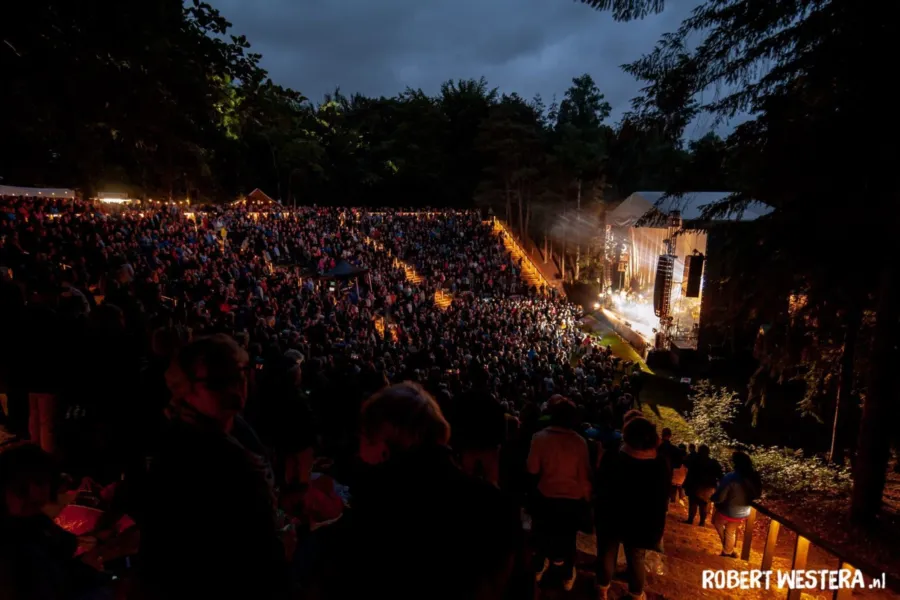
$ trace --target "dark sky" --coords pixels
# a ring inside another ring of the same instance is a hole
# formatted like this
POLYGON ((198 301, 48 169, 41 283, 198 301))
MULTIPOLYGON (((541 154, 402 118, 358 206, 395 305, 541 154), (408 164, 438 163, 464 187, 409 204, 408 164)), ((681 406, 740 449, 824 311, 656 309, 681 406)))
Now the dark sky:
MULTIPOLYGON (((619 67, 649 51, 662 33, 674 30, 701 0, 668 0, 665 12, 631 23, 615 23, 608 13, 600 13, 572 0, 212 0, 212 4, 234 24, 234 32, 246 35, 255 50, 263 55, 262 65, 277 83, 297 89, 316 102, 338 85, 343 92, 392 96, 408 86, 434 94, 443 80, 485 76, 492 87, 530 97, 539 92, 548 102, 555 95, 561 97, 574 76, 589 72, 613 107, 612 122, 619 119, 640 86, 619 67)), ((691 137, 704 133, 702 121, 685 134, 691 137)))

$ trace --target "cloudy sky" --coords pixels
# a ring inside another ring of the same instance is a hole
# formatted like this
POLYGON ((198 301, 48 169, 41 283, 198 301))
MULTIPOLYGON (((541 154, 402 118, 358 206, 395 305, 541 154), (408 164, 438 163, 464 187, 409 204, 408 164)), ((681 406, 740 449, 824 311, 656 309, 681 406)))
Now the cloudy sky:
MULTIPOLYGON (((617 122, 640 86, 619 67, 651 49, 661 33, 673 30, 701 0, 668 0, 665 12, 631 23, 615 23, 610 16, 571 0, 210 0, 234 26, 234 32, 246 35, 255 50, 263 55, 262 65, 276 82, 297 89, 315 101, 339 85, 344 93, 359 92, 368 95, 394 95, 408 86, 435 93, 443 80, 485 76, 490 84, 505 92, 515 91, 527 98, 539 93, 548 101, 555 95, 561 97, 573 77, 586 72, 591 74, 613 108, 612 120, 617 122)), ((685 133, 691 137, 704 133, 701 122, 685 133)))

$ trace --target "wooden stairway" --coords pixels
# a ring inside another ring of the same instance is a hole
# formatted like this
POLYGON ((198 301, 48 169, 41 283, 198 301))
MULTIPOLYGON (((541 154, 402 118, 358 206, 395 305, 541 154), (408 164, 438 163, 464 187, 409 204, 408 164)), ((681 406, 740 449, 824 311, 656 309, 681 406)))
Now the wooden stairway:
POLYGON ((416 272, 413 267, 404 262, 398 260, 398 261, 404 270, 407 280, 416 285, 418 285, 422 283, 424 279, 421 275, 416 272))
MULTIPOLYGON (((419 285, 423 283, 425 278, 420 274, 409 264, 395 257, 394 260, 394 266, 403 269, 407 280, 415 285, 419 285)), ((434 293, 434 303, 442 310, 446 310, 452 304, 453 298, 452 294, 440 291, 434 293)), ((367 238, 368 243, 372 244, 377 249, 383 251, 385 250, 384 246, 378 241, 367 238)))
MULTIPOLYGON (((757 521, 749 562, 720 556, 721 546, 717 533, 709 523, 704 527, 684 523, 687 513, 685 505, 670 505, 664 536, 664 553, 648 552, 646 561, 647 583, 646 594, 647 600, 712 600, 716 599, 745 600, 782 600, 788 597, 788 589, 777 587, 776 577, 773 573, 770 589, 704 589, 702 583, 704 570, 729 570, 746 571, 760 568, 767 524, 763 518, 757 521)), ((595 588, 594 563, 596 556, 596 541, 593 535, 578 534, 577 580, 573 592, 565 593, 554 579, 546 576, 542 583, 536 586, 535 597, 540 599, 593 600, 598 596, 595 588)), ((791 568, 792 549, 796 534, 783 530, 775 550, 771 570, 788 572, 791 568)), ((628 598, 627 586, 624 580, 624 557, 620 551, 617 569, 609 594, 611 600, 628 598)), ((811 547, 807 569, 813 570, 838 568, 835 558, 817 548, 811 547)), ((864 600, 885 600, 898 597, 888 590, 853 590, 852 598, 864 600)), ((832 590, 812 590, 800 592, 799 600, 829 600, 835 596, 832 590)), ((739 551, 743 532, 739 532, 737 545, 739 551)))
POLYGON ((521 277, 528 286, 540 289, 545 286, 549 288, 549 283, 538 270, 524 251, 512 235, 501 222, 499 219, 494 219, 494 230, 495 234, 500 236, 506 249, 511 255, 516 263, 521 262, 521 277))
POLYGON ((447 310, 452 303, 453 299, 453 295, 440 290, 435 292, 434 299, 435 304, 442 310, 447 310))

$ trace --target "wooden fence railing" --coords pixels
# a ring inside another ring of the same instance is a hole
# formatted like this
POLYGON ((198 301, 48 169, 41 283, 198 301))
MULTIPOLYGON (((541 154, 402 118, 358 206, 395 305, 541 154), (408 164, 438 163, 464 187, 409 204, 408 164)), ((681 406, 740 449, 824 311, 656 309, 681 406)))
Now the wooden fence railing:
MULTIPOLYGON (((806 570, 810 545, 817 546, 835 558, 837 569, 846 570, 853 572, 860 571, 872 578, 881 581, 883 573, 860 560, 848 557, 842 551, 784 517, 776 514, 755 502, 745 525, 740 558, 745 561, 750 561, 754 529, 758 515, 762 514, 770 519, 759 569, 766 572, 771 569, 779 533, 782 528, 795 532, 796 538, 793 551, 791 570, 806 570)), ((853 594, 853 588, 844 588, 833 591, 833 600, 848 600, 853 594)), ((885 576, 885 588, 900 594, 900 580, 885 576)), ((800 600, 802 592, 799 588, 790 588, 787 596, 787 600, 800 600)))

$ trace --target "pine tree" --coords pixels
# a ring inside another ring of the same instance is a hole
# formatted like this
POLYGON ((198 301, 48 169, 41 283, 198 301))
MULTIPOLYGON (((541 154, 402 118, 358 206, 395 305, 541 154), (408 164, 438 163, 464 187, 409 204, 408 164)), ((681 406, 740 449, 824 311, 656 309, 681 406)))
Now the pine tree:
MULTIPOLYGON (((766 0, 707 0, 675 32, 665 35, 654 50, 625 69, 648 84, 636 106, 642 120, 675 128, 696 110, 711 116, 713 125, 742 114, 751 118, 736 127, 727 141, 742 172, 735 194, 707 210, 709 216, 738 213, 755 199, 774 207, 772 216, 760 224, 760 242, 769 250, 766 268, 793 276, 815 306, 827 301, 834 309, 852 312, 870 304, 876 311, 873 358, 869 363, 857 457, 854 472, 853 515, 859 519, 873 519, 880 507, 892 433, 900 405, 892 395, 894 383, 888 370, 895 355, 899 312, 897 263, 882 245, 900 226, 900 207, 896 190, 881 187, 899 158, 896 144, 874 144, 868 122, 893 110, 887 96, 873 87, 872 62, 895 52, 900 7, 895 3, 872 4, 840 0, 797 0, 783 3, 766 0)), ((894 139, 896 126, 878 136, 894 139)))

